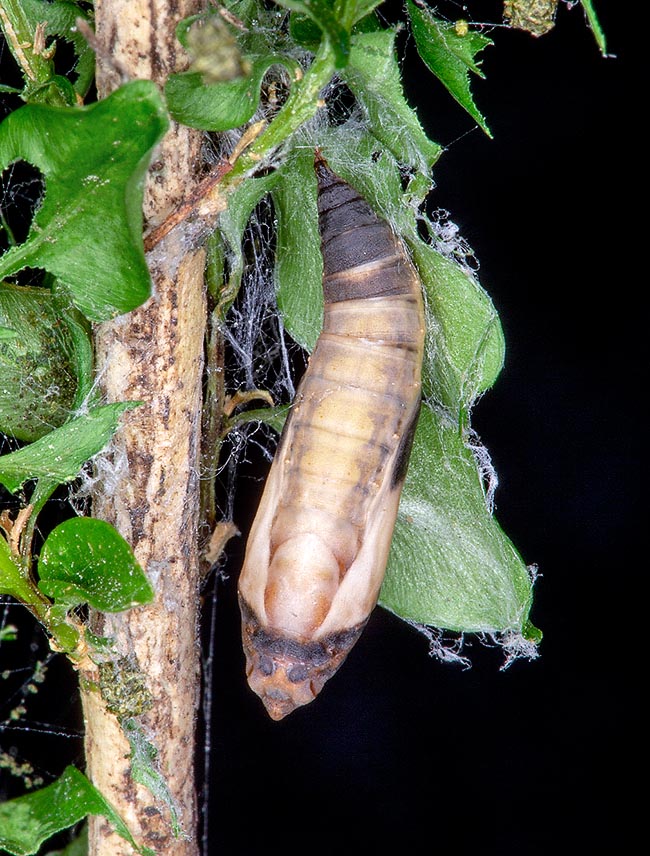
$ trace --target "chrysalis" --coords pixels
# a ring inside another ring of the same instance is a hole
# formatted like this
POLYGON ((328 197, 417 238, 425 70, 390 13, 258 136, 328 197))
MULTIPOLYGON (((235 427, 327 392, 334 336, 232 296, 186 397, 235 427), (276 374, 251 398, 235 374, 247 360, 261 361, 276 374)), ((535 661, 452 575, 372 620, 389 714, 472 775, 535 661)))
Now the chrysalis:
POLYGON ((333 174, 323 160, 317 157, 321 243, 324 266, 324 324, 287 420, 249 538, 238 588, 249 685, 262 699, 270 716, 277 720, 312 700, 340 666, 363 629, 377 601, 384 574, 405 473, 420 406, 421 368, 424 344, 424 312, 420 280, 399 239, 352 187, 333 174))

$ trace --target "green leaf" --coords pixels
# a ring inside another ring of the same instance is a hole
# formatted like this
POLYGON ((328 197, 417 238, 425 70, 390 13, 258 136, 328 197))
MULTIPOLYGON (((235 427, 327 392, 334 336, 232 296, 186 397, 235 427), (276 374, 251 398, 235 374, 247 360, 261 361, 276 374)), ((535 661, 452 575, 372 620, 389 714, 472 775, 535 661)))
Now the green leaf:
POLYGON ((434 17, 428 8, 417 6, 412 0, 408 0, 407 9, 411 22, 411 26, 417 49, 423 61, 431 71, 444 85, 457 102, 471 115, 488 136, 493 137, 484 118, 475 105, 470 89, 469 72, 484 76, 475 57, 487 46, 493 44, 491 40, 477 32, 469 31, 460 34, 454 24, 444 22, 434 17))
POLYGON ((8 624, 0 628, 0 644, 7 642, 15 641, 18 637, 18 628, 14 625, 8 624))
POLYGON ((245 228, 255 207, 277 181, 279 175, 275 172, 258 178, 247 178, 230 194, 228 207, 220 214, 218 224, 219 230, 227 246, 229 277, 220 296, 223 317, 236 297, 240 287, 244 264, 242 241, 245 228))
MULTIPOLYGON (((60 323, 65 324, 70 337, 70 361, 77 383, 77 388, 72 407, 72 412, 77 412, 99 401, 99 393, 95 383, 94 368, 94 355, 92 339, 90 333, 90 325, 81 313, 68 304, 66 292, 65 310, 61 309, 60 323)), ((53 293, 61 305, 60 298, 55 287, 53 293)))
POLYGON ((173 834, 178 837, 183 833, 178 810, 166 780, 156 767, 157 750, 153 744, 147 740, 137 722, 133 719, 126 719, 121 723, 131 748, 131 773, 134 781, 146 787, 154 797, 156 802, 166 805, 170 813, 173 834))
POLYGON ((29 573, 19 558, 13 555, 5 538, 0 535, 0 594, 9 595, 29 608, 52 636, 57 649, 66 652, 73 652, 79 641, 79 633, 72 625, 66 622, 66 613, 54 606, 40 594, 32 581, 29 573))
POLYGON ((76 104, 75 92, 69 80, 61 75, 54 75, 41 85, 29 85, 23 93, 24 100, 31 104, 40 104, 45 105, 70 107, 76 104))
POLYGON ((13 856, 32 856, 36 854, 42 843, 58 832, 73 825, 89 815, 102 815, 108 820, 118 834, 138 852, 143 854, 147 851, 138 847, 125 824, 110 804, 82 773, 72 766, 68 766, 57 780, 49 786, 0 804, 0 846, 13 856))
POLYGON ((268 425, 279 434, 282 432, 285 423, 290 409, 290 405, 280 405, 273 407, 258 408, 241 412, 230 418, 228 422, 228 431, 232 430, 237 427, 250 422, 262 422, 268 425))
POLYGON ((59 37, 69 42, 73 47, 77 59, 72 69, 76 78, 72 84, 73 89, 83 97, 87 92, 94 78, 95 66, 95 55, 88 43, 76 26, 76 19, 80 18, 89 21, 90 17, 84 9, 75 3, 58 0, 51 2, 47 0, 20 0, 21 5, 32 22, 46 22, 46 37, 53 36, 59 37))
POLYGON ((79 833, 68 845, 61 849, 54 851, 49 851, 44 856, 88 856, 88 824, 84 824, 79 833))
MULTIPOLYGON (((381 28, 376 16, 371 14, 377 6, 381 5, 384 0, 360 0, 360 2, 348 2, 345 17, 342 23, 353 31, 368 31, 381 28)), ((295 10, 290 17, 290 35, 297 43, 314 50, 320 40, 323 29, 313 19, 295 10)))
MULTIPOLYGON (((23 98, 28 99, 34 91, 43 90, 52 79, 54 67, 51 57, 47 57, 41 52, 35 50, 35 37, 37 22, 30 17, 21 0, 4 0, 0 9, 0 29, 4 34, 7 47, 11 50, 25 80, 25 87, 21 94, 23 98)), ((56 92, 52 92, 51 96, 55 102, 65 103, 56 92)))
POLYGON ((26 579, 21 569, 12 555, 8 544, 3 535, 0 533, 0 594, 7 595, 24 603, 33 603, 36 596, 32 587, 26 579))
POLYGON ((276 276, 277 300, 285 327, 293 339, 311 352, 320 333, 323 319, 322 262, 317 204, 318 188, 314 167, 314 155, 311 149, 297 148, 281 169, 279 179, 271 192, 277 218, 276 276))
POLYGON ((442 255, 415 235, 409 235, 407 239, 419 272, 427 298, 427 327, 428 345, 423 366, 423 384, 425 397, 431 397, 458 415, 468 411, 476 397, 493 385, 504 363, 505 343, 499 318, 490 298, 470 273, 442 255))
POLYGON ((394 156, 397 161, 428 175, 433 164, 441 154, 442 148, 428 138, 421 126, 416 114, 406 101, 403 90, 399 67, 394 52, 395 30, 361 33, 353 37, 349 64, 341 75, 352 91, 364 112, 369 130, 394 156))
POLYGON ((331 0, 276 0, 278 5, 307 17, 315 23, 329 42, 334 52, 336 68, 343 68, 348 62, 350 51, 350 35, 351 23, 343 23, 344 18, 349 17, 346 7, 356 6, 355 2, 345 2, 334 8, 331 0), (342 12, 340 6, 344 7, 342 12))
POLYGON ((268 54, 261 56, 247 56, 243 58, 250 64, 250 73, 245 77, 218 83, 204 84, 202 75, 196 71, 170 75, 165 86, 165 94, 170 114, 176 121, 191 127, 212 131, 223 131, 239 127, 252 118, 260 100, 260 88, 265 75, 272 66, 282 65, 294 76, 299 66, 297 62, 281 54, 268 54))
POLYGON ((76 477, 84 463, 104 448, 116 430, 122 413, 137 406, 137 402, 122 402, 93 408, 85 415, 72 420, 28 446, 0 457, 0 482, 11 492, 17 491, 27 480, 36 478, 59 483, 69 482, 76 477))
POLYGON ((56 296, 47 289, 16 286, 0 282, 0 325, 5 325, 13 331, 13 337, 4 339, 0 332, 0 431, 22 441, 32 442, 64 423, 79 405, 90 387, 92 367, 92 350, 88 334, 56 296))
POLYGON ((23 90, 15 90, 26 102, 57 105, 72 105, 76 103, 76 93, 83 97, 89 88, 94 76, 94 53, 76 26, 76 18, 90 19, 88 13, 75 3, 58 0, 51 2, 44 0, 5 0, 0 25, 7 30, 7 43, 23 73, 25 84, 23 90), (66 77, 54 73, 55 67, 50 50, 58 46, 52 43, 52 36, 63 39, 72 44, 77 60, 70 72, 74 72, 75 80, 72 84, 66 77), (47 52, 36 51, 34 46, 36 29, 39 25, 44 28, 47 52))
POLYGON ((297 12, 293 12, 290 17, 289 30, 292 39, 298 44, 308 49, 312 52, 315 52, 322 37, 322 30, 311 18, 297 12))
POLYGON ((608 57, 605 33, 601 26, 593 5, 592 0, 581 0, 581 4, 583 8, 589 26, 593 34, 599 49, 603 57, 608 57))
MULTIPOLYGON (((346 9, 345 13, 347 25, 351 27, 355 26, 361 21, 366 18, 379 6, 385 1, 383 0, 349 0, 345 3, 346 9)), ((376 18, 370 26, 374 29, 376 25, 376 18)))
POLYGON ((102 612, 118 612, 153 601, 154 591, 126 540, 109 524, 99 519, 78 517, 63 522, 50 533, 42 548, 38 565, 39 589, 58 604, 71 608, 85 603, 102 612))
POLYGON ((168 122, 157 88, 152 82, 141 80, 126 84, 107 98, 88 107, 60 108, 29 104, 11 113, 0 125, 0 170, 16 160, 24 160, 36 166, 45 176, 46 194, 24 243, 10 248, 0 260, 0 277, 14 274, 28 266, 45 269, 56 276, 68 288, 74 304, 92 321, 102 321, 131 310, 145 301, 150 294, 150 280, 142 244, 142 201, 144 177, 154 147, 166 130, 168 122))
POLYGON ((425 406, 421 414, 402 497, 385 580, 381 592, 380 603, 403 618, 423 624, 458 631, 496 633, 511 632, 531 634, 527 619, 532 599, 532 582, 524 562, 489 511, 474 453, 464 444, 456 426, 425 406))

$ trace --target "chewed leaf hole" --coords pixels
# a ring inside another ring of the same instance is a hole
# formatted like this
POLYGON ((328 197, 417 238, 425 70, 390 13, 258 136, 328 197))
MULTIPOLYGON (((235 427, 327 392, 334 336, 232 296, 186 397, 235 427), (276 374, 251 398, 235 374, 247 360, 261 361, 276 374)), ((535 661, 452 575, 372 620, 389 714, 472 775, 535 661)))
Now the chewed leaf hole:
POLYGON ((26 161, 18 160, 9 165, 0 175, 0 251, 4 252, 11 247, 23 243, 26 239, 36 212, 42 203, 45 193, 45 183, 43 175, 39 169, 26 161))
POLYGON ((44 269, 40 268, 25 267, 17 273, 6 277, 5 282, 21 286, 25 286, 38 287, 47 286, 48 284, 46 279, 48 275, 44 269))

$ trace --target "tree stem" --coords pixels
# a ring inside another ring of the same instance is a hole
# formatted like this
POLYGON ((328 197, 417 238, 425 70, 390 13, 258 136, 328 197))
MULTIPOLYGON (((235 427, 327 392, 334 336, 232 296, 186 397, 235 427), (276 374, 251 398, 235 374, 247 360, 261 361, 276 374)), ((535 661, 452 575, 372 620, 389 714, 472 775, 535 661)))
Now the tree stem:
MULTIPOLYGON (((153 295, 142 308, 96 328, 97 370, 107 401, 140 400, 144 405, 129 413, 111 447, 112 471, 93 496, 93 514, 113 524, 129 542, 157 592, 154 604, 115 615, 94 614, 93 631, 113 638, 116 655, 142 671, 154 707, 137 719, 147 740, 157 748, 156 763, 168 786, 186 837, 177 840, 172 834, 168 809, 131 778, 130 747, 117 721, 96 689, 98 676, 90 672, 80 675, 86 725, 86 756, 89 776, 127 822, 138 843, 170 856, 195 856, 198 852, 194 757, 195 724, 199 700, 198 587, 199 468, 201 393, 205 323, 204 252, 169 234, 164 249, 151 264, 153 295)), ((97 0, 98 90, 102 98, 123 82, 124 69, 134 78, 150 78, 162 86, 167 74, 183 70, 184 56, 173 32, 180 19, 201 10, 200 0, 97 0)), ((149 229, 162 222, 198 181, 201 133, 174 125, 162 142, 151 166, 145 196, 145 216, 149 229)), ((90 822, 89 856, 131 856, 132 848, 113 833, 99 817, 90 822)))

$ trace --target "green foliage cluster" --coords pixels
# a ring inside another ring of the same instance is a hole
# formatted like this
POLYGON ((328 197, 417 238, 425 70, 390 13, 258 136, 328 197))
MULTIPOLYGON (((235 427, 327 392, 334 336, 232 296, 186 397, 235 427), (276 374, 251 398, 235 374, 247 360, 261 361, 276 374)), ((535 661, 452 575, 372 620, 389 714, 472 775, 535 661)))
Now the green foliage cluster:
MULTIPOLYGON (((0 458, 0 483, 11 493, 29 490, 31 514, 20 521, 0 520, 0 591, 24 603, 44 625, 56 646, 74 659, 84 630, 74 612, 84 602, 103 611, 119 611, 151 600, 154 593, 125 541, 105 523, 83 517, 61 524, 46 538, 36 570, 31 550, 35 518, 58 485, 73 481, 84 464, 107 445, 123 412, 138 403, 103 405, 94 397, 90 325, 130 311, 148 299, 150 283, 142 241, 142 184, 153 150, 172 120, 210 132, 254 130, 222 183, 230 198, 213 240, 215 268, 228 276, 216 285, 220 324, 240 287, 243 268, 242 240, 249 217, 263 196, 271 196, 277 221, 276 285, 278 306, 286 328, 298 343, 310 350, 319 334, 322 312, 321 273, 313 150, 319 148, 335 172, 358 189, 407 244, 421 277, 429 311, 429 346, 423 370, 425 395, 381 603, 408 620, 460 631, 519 635, 533 644, 540 636, 529 620, 533 585, 523 560, 492 516, 470 442, 469 415, 476 398, 494 384, 504 360, 503 333, 491 300, 470 272, 443 254, 423 207, 442 148, 427 136, 403 91, 396 49, 397 27, 385 25, 379 0, 233 0, 178 24, 177 37, 192 59, 188 72, 170 75, 162 95, 150 81, 129 82, 101 102, 84 105, 93 78, 94 56, 75 21, 93 22, 86 3, 58 0, 3 0, 0 25, 23 78, 22 85, 0 82, 0 89, 26 102, 0 123, 0 172, 23 160, 39 170, 45 187, 25 240, 17 242, 3 216, 0 224, 8 243, 0 269, 0 430, 27 445, 0 458), (343 92, 354 101, 354 121, 330 120, 327 111, 343 92), (74 75, 62 75, 55 55, 65 44, 74 54, 74 75), (19 274, 29 267, 45 272, 40 286, 20 285, 19 274)), ((34 853, 48 836, 91 813, 103 813, 128 841, 129 831, 83 775, 70 767, 53 785, 0 807, 0 846, 14 854, 34 853)), ((480 54, 492 41, 467 23, 441 20, 425 3, 406 0, 403 14, 423 63, 484 131, 490 130, 470 91, 471 75, 481 75, 480 54)), ((132 749, 141 780, 161 794, 150 750, 132 722, 132 749)), ((278 426, 283 414, 271 408, 247 414, 278 426)), ((589 1, 582 3, 604 54, 604 41, 589 1)))
MULTIPOLYGON (((262 30, 277 37, 266 45, 267 54, 252 53, 249 28, 240 36, 242 55, 250 67, 248 120, 259 116, 257 62, 272 70, 281 47, 292 49, 277 76, 291 89, 287 101, 253 145, 255 158, 270 154, 263 146, 264 137, 275 139, 278 124, 293 131, 281 139, 282 157, 272 170, 251 171, 252 153, 242 156, 250 171, 246 182, 238 183, 238 165, 226 179, 233 187, 228 209, 220 219, 222 250, 230 258, 227 294, 236 295, 242 277, 242 235, 251 213, 263 196, 270 195, 277 224, 276 283, 278 304, 286 330, 310 351, 320 331, 322 316, 322 275, 313 152, 316 145, 335 172, 356 187, 407 243, 422 279, 429 309, 429 342, 423 372, 426 401, 412 453, 422 466, 412 468, 404 489, 398 526, 380 603, 408 620, 461 631, 538 635, 528 622, 532 584, 525 564, 492 516, 485 499, 477 465, 468 446, 470 410, 475 399, 495 382, 504 360, 503 333, 493 303, 472 275, 438 250, 434 230, 424 214, 424 202, 432 186, 431 171, 443 149, 426 135, 403 91, 395 46, 397 29, 384 26, 376 12, 377 2, 333 4, 341 12, 334 26, 331 3, 280 3, 293 12, 283 45, 268 20, 262 30), (358 121, 334 125, 318 115, 319 106, 302 95, 303 89, 321 91, 335 76, 331 102, 344 87, 353 95, 358 121), (291 61, 300 48, 314 52, 314 60, 301 79, 290 81, 291 61), (450 530, 444 508, 459 510, 450 530), (423 483, 416 483, 415 472, 426 473, 423 483), (448 438, 438 443, 440 431, 448 438), (307 78, 318 74, 317 84, 307 78)), ((460 104, 487 130, 469 91, 469 72, 481 73, 477 54, 492 42, 480 33, 458 34, 453 23, 440 21, 426 8, 408 2, 406 9, 420 54, 460 104)), ((201 89, 196 71, 170 76, 165 95, 173 117, 200 128, 233 128, 226 111, 234 82, 211 83, 201 89), (195 86, 202 98, 182 99, 195 86)), ((253 9, 261 26, 256 4, 231 3, 231 10, 253 9)), ((207 19, 194 19, 191 28, 207 19)))

